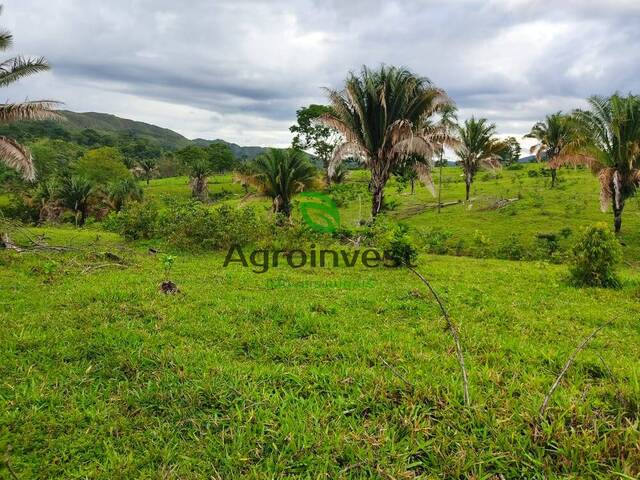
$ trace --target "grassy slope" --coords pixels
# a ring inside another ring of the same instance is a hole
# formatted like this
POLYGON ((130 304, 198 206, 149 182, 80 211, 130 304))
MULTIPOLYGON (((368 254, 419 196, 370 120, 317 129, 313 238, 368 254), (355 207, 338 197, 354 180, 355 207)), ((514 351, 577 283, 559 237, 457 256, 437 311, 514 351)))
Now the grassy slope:
MULTIPOLYGON (((89 245, 90 252, 114 251, 126 259, 128 268, 85 268, 111 262, 91 253, 20 255, 0 251, 0 452, 11 444, 10 461, 19 478, 272 478, 282 476, 381 478, 443 477, 488 478, 499 473, 508 478, 554 476, 632 478, 640 473, 640 370, 639 281, 637 268, 624 267, 624 286, 621 290, 575 289, 565 284, 566 267, 534 262, 519 262, 423 255, 420 268, 440 291, 461 331, 470 375, 473 409, 463 409, 458 365, 437 309, 420 284, 405 271, 343 268, 324 270, 278 268, 260 276, 238 266, 222 269, 222 254, 179 255, 172 275, 182 294, 167 298, 156 291, 162 276, 159 260, 100 231, 47 228, 52 244, 89 245), (550 403, 550 423, 538 428, 534 422, 542 397, 578 341, 607 319, 614 322, 579 357, 550 403), (380 354, 416 386, 414 392, 382 364, 380 354), (291 283, 274 289, 273 279, 291 283)), ((513 232, 524 237, 568 226, 575 230, 596 220, 611 221, 611 215, 598 212, 596 181, 585 172, 562 172, 566 181, 553 192, 523 171, 505 172, 499 181, 478 179, 473 194, 477 198, 471 211, 458 207, 420 213, 405 219, 417 232, 436 224, 465 239, 479 230, 492 241, 500 241, 513 232), (515 215, 476 209, 490 197, 512 197, 522 194, 515 215)), ((628 203, 623 224, 626 260, 637 262, 639 214, 635 200, 628 203)), ((164 179, 145 187, 147 198, 190 197, 186 179, 164 179)), ((387 197, 400 203, 393 214, 403 218, 417 203, 434 201, 422 187, 414 197, 396 193, 392 183, 387 197)), ((463 188, 456 169, 446 169, 445 200, 460 198, 463 188)), ((210 189, 232 191, 231 203, 243 198, 240 188, 222 177, 210 189)), ((343 223, 354 224, 359 213, 357 200, 342 208, 343 223)), ((366 182, 366 176, 357 171, 353 178, 366 182)))
MULTIPOLYGON (((420 267, 441 293, 461 330, 469 370, 473 408, 463 409, 458 366, 437 309, 420 284, 406 271, 356 268, 324 270, 278 268, 260 276, 238 266, 223 270, 221 254, 179 256, 171 276, 182 290, 177 296, 164 296, 156 290, 162 275, 158 258, 119 244, 115 236, 102 234, 92 252, 115 251, 129 263, 128 269, 101 268, 84 272, 87 266, 106 263, 90 254, 23 256, 0 251, 0 413, 0 448, 12 444, 10 461, 20 478, 273 478, 288 474, 319 478, 411 478, 415 476, 486 478, 499 473, 509 478, 567 475, 571 478, 602 476, 632 478, 640 472, 638 420, 640 389, 639 285, 636 271, 625 270, 623 290, 573 289, 563 283, 564 266, 451 257, 425 257, 420 267), (536 429, 534 419, 544 394, 575 344, 606 319, 615 322, 582 353, 551 402, 552 423, 536 429), (397 367, 415 386, 414 392, 382 365, 380 355, 397 367), (292 283, 289 287, 274 288, 269 282, 274 279, 292 283), (51 260, 57 264, 51 277, 42 266, 51 260), (338 282, 323 288, 316 282, 338 282), (613 372, 613 381, 599 355, 613 372)), ((96 240, 96 231, 48 230, 52 242, 76 245, 96 240)))

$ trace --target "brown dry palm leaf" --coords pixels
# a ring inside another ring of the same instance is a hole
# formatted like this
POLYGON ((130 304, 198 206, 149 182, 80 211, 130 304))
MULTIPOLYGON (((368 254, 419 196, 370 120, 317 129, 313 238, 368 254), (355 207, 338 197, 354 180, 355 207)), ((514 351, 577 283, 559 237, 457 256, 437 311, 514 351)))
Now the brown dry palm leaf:
POLYGON ((60 105, 57 101, 46 100, 40 101, 30 101, 19 103, 0 104, 0 123, 7 123, 15 121, 28 120, 48 120, 46 119, 59 120, 63 118, 56 112, 53 109, 60 105))
POLYGON ((4 136, 0 136, 0 160, 9 167, 19 171, 25 180, 31 181, 35 179, 35 170, 31 154, 29 150, 12 139, 4 136))

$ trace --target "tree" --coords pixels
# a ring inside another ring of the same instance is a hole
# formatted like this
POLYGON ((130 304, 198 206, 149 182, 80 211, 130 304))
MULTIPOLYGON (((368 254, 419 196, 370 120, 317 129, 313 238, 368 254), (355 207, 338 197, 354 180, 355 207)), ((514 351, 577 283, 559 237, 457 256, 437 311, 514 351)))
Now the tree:
POLYGON ((208 195, 207 180, 212 171, 208 156, 204 149, 196 146, 189 146, 177 152, 177 156, 180 160, 187 168, 189 172, 190 182, 192 190, 192 196, 204 202, 208 199, 208 195))
POLYGON ((130 177, 125 179, 115 181, 106 187, 106 199, 109 207, 116 211, 120 211, 128 201, 138 201, 142 200, 143 194, 141 187, 136 180, 130 177))
POLYGON ((152 174, 156 169, 158 164, 158 158, 148 157, 150 158, 140 158, 135 161, 139 167, 144 173, 147 185, 149 185, 152 174))
POLYGON ((633 195, 640 184, 640 97, 635 95, 621 96, 617 93, 609 97, 593 96, 588 99, 589 110, 576 110, 572 116, 575 122, 575 138, 565 150, 551 161, 550 167, 555 168, 565 165, 586 165, 598 176, 601 188, 600 197, 601 208, 604 213, 613 204, 614 225, 616 233, 620 232, 622 221, 622 215, 626 199, 633 195))
POLYGON ((294 194, 302 191, 313 183, 315 176, 315 170, 302 151, 291 149, 287 150, 269 149, 266 153, 258 157, 255 161, 255 172, 254 181, 260 190, 273 200, 273 213, 282 213, 287 217, 291 217, 291 201, 294 194))
POLYGON ((79 176, 75 176, 65 177, 62 181, 58 193, 60 199, 66 207, 71 209, 75 214, 75 220, 76 226, 83 225, 88 214, 89 204, 91 196, 94 192, 95 186, 89 179, 79 176))
POLYGON ((500 160, 504 150, 505 145, 494 137, 496 128, 494 124, 490 124, 485 118, 478 119, 472 118, 465 121, 463 126, 457 127, 460 144, 456 151, 464 175, 466 188, 466 201, 470 200, 470 188, 475 175, 480 168, 489 168, 493 169, 500 168, 500 160))
POLYGON ((573 122, 571 118, 559 112, 546 116, 544 121, 536 123, 525 137, 536 139, 538 143, 531 147, 531 153, 534 153, 538 161, 546 160, 549 164, 552 179, 550 187, 554 187, 557 179, 557 169, 553 160, 564 152, 574 138, 574 133, 573 122))
POLYGON ((372 217, 376 216, 383 207, 384 189, 393 167, 408 155, 415 154, 426 160, 415 164, 418 175, 425 184, 432 185, 429 160, 446 140, 446 135, 427 120, 449 102, 443 91, 435 87, 426 79, 415 75, 406 69, 382 66, 379 70, 373 71, 364 66, 359 75, 349 74, 343 91, 329 90, 329 96, 332 112, 320 117, 325 124, 342 134, 342 142, 336 147, 329 166, 330 171, 346 156, 355 156, 371 171, 372 217))
MULTIPOLYGON (((21 120, 59 119, 59 117, 53 110, 57 102, 46 100, 39 101, 29 101, 22 103, 10 103, 0 104, 0 125, 21 120)), ((8 137, 0 136, 0 160, 9 167, 20 172, 24 179, 30 181, 35 180, 36 172, 32 156, 29 150, 14 140, 8 137)), ((0 63, 0 87, 5 87, 24 77, 50 69, 44 57, 34 58, 29 58, 18 56, 0 63)), ((12 35, 3 30, 0 34, 0 50, 4 51, 12 45, 13 39, 12 35)))
POLYGON ((62 140, 43 138, 30 145, 30 149, 33 155, 35 168, 38 173, 39 180, 45 179, 54 176, 64 176, 68 175, 71 165, 79 159, 84 154, 84 149, 75 143, 62 140))
POLYGON ((114 147, 100 147, 100 148, 89 150, 73 165, 73 170, 75 174, 86 179, 92 183, 103 186, 116 181, 131 178, 131 174, 125 165, 123 157, 119 150, 114 147))
POLYGON ((506 166, 508 166, 518 162, 520 158, 521 152, 521 147, 519 143, 515 137, 512 136, 507 138, 503 141, 504 147, 503 151, 501 155, 501 163, 506 166))
POLYGON ((332 180, 329 170, 329 164, 334 150, 339 141, 339 137, 336 131, 320 121, 323 115, 332 114, 333 112, 330 106, 312 104, 307 107, 304 107, 296 111, 297 123, 288 129, 294 134, 292 145, 293 149, 307 150, 311 150, 321 163, 328 183, 330 184, 332 180))
POLYGON ((212 142, 206 149, 212 172, 222 173, 230 171, 236 166, 236 160, 234 155, 230 148, 226 143, 220 142, 212 142))
MULTIPOLYGON (((440 111, 440 118, 439 123, 440 127, 448 137, 451 137, 452 133, 456 131, 458 119, 457 116, 457 109, 451 102, 443 106, 440 111)), ((438 195, 438 205, 437 212, 440 213, 442 204, 441 197, 442 199, 442 191, 443 181, 442 179, 443 167, 447 165, 447 161, 444 158, 444 144, 439 147, 439 158, 436 163, 439 168, 438 195)), ((450 146, 453 145, 452 139, 450 139, 450 146)))

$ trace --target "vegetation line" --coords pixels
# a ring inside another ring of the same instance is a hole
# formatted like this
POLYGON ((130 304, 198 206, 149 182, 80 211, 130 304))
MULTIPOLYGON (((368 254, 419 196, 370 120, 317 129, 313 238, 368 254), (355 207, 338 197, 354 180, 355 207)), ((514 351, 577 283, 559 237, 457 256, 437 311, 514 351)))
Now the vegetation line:
POLYGON ((456 348, 457 357, 461 370, 463 382, 464 398, 465 406, 470 406, 470 400, 468 388, 468 378, 461 344, 458 332, 455 326, 451 320, 446 309, 435 291, 428 280, 416 270, 411 267, 406 267, 411 271, 427 286, 440 307, 448 327, 454 340, 456 348))
POLYGON ((607 322, 594 330, 589 336, 585 338, 568 359, 563 368, 557 377, 544 399, 539 412, 540 417, 544 417, 544 415, 551 397, 566 373, 575 360, 579 352, 583 350, 587 345, 600 331, 612 322, 607 322))

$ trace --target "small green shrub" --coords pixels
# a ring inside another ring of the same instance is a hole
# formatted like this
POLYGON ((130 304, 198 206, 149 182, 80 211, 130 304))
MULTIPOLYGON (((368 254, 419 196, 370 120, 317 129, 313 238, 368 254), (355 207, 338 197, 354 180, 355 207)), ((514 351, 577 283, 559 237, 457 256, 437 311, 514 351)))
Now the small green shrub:
POLYGON ((523 259, 526 255, 526 250, 517 234, 512 233, 507 239, 504 243, 502 243, 498 246, 497 253, 498 258, 502 258, 512 260, 518 260, 523 259))
POLYGON ((150 239, 155 238, 159 235, 159 213, 157 205, 152 202, 133 202, 126 205, 124 209, 119 212, 112 212, 103 220, 102 225, 106 230, 118 233, 128 240, 150 239))
POLYGON ((606 224, 601 223, 585 228, 581 236, 572 248, 572 254, 570 271, 573 284, 580 285, 606 287, 618 287, 620 283, 615 271, 617 265, 620 261, 622 256, 620 244, 606 224))
POLYGON ((432 227, 421 232, 420 237, 425 246, 426 252, 437 254, 443 254, 448 253, 447 241, 453 236, 451 232, 438 227, 432 227))

